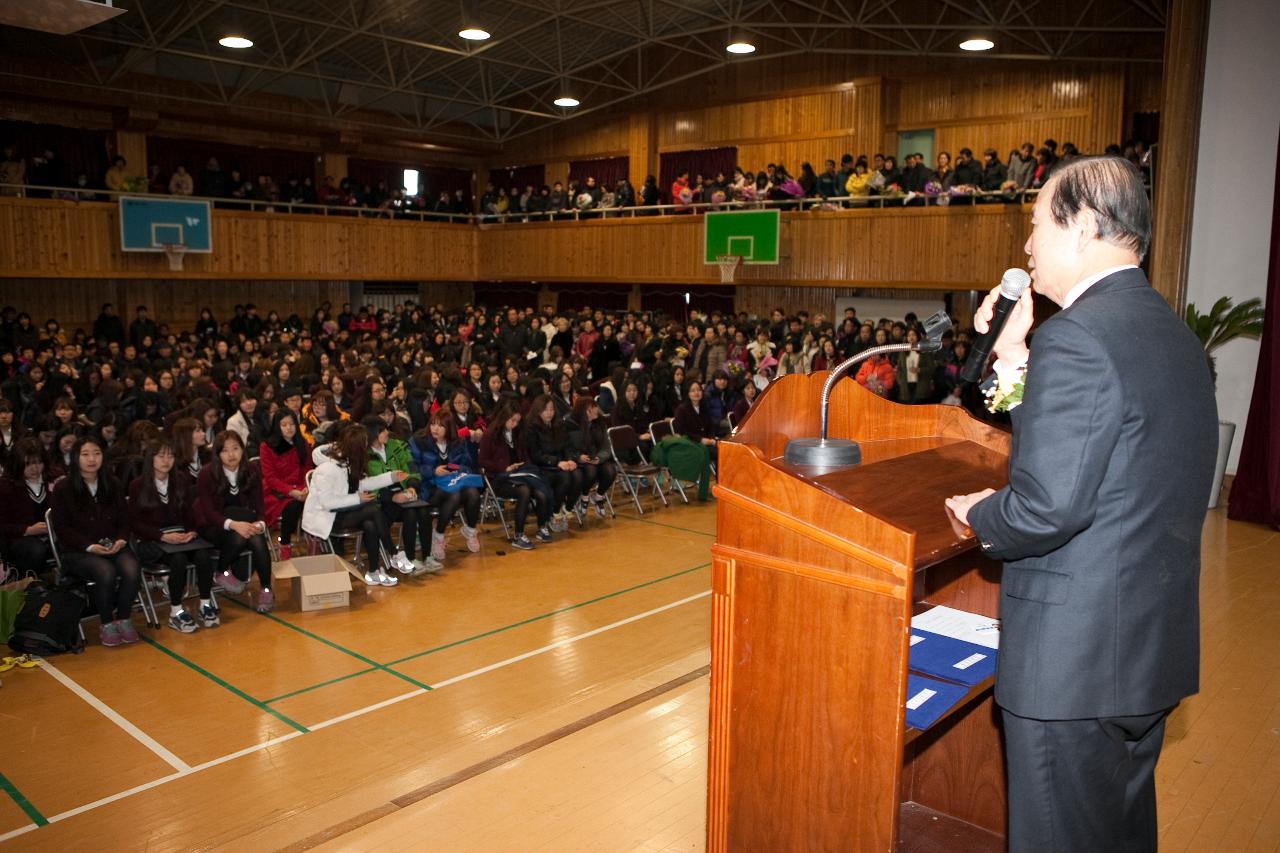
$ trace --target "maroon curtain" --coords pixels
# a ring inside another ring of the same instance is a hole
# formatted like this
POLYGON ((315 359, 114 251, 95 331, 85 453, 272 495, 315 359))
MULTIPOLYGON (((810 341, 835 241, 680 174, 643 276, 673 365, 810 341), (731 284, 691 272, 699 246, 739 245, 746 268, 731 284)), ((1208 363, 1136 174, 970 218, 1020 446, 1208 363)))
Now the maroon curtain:
POLYGON ((1237 469, 1228 504, 1228 518, 1280 527, 1280 149, 1278 149, 1276 185, 1273 204, 1272 232, 1264 327, 1250 408, 1237 469))
POLYGON ((536 192, 546 181, 544 165, 539 164, 519 167, 494 169, 490 170, 487 180, 494 184, 495 188, 504 188, 509 191, 513 188, 517 188, 522 191, 527 186, 532 185, 536 192))
POLYGON ((183 164, 191 175, 199 175, 209 158, 216 158, 222 170, 228 174, 233 170, 239 170, 244 180, 253 181, 261 174, 269 175, 281 184, 295 174, 299 179, 314 175, 314 155, 308 152, 269 149, 200 140, 159 137, 147 137, 147 151, 149 164, 159 164, 163 178, 167 180, 177 165, 183 164))
POLYGON ((695 308, 699 311, 729 313, 733 312, 736 290, 734 285, 719 285, 691 284, 687 285, 662 284, 658 285, 641 285, 641 306, 643 311, 661 311, 670 318, 682 321, 688 319, 689 308, 695 308), (687 307, 684 298, 687 292, 690 298, 687 307))
POLYGON ((577 311, 588 306, 592 309, 613 310, 625 311, 628 306, 631 284, 600 283, 570 283, 553 285, 552 289, 557 298, 557 311, 577 311))
MULTIPOLYGON (((46 148, 53 150, 62 163, 57 176, 59 183, 70 185, 81 172, 87 176, 89 186, 101 187, 108 160, 107 132, 15 121, 0 121, 0 150, 12 144, 17 150, 18 156, 26 160, 28 165, 28 183, 31 179, 31 158, 41 155, 46 148)), ((143 171, 139 164, 139 172, 143 171)))
POLYGON ((661 153, 660 158, 660 171, 658 183, 664 203, 670 203, 670 188, 677 176, 684 170, 688 170, 690 174, 690 184, 694 182, 699 174, 711 179, 718 173, 723 173, 728 179, 732 180, 733 170, 737 164, 737 147, 723 147, 725 148, 706 149, 661 153))
POLYGON ((594 177, 599 186, 613 188, 621 178, 629 178, 629 156, 576 161, 570 161, 568 180, 584 182, 587 177, 594 177))

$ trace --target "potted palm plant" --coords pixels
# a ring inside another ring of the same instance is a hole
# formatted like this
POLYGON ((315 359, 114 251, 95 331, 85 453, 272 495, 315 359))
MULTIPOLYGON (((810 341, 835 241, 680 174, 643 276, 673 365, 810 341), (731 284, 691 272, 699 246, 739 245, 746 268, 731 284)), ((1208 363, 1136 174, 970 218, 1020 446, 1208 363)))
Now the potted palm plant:
MULTIPOLYGON (((1204 349, 1215 391, 1217 377, 1215 351, 1227 342, 1240 338, 1259 339, 1263 330, 1264 309, 1260 298, 1253 298, 1234 306, 1231 297, 1222 297, 1216 301, 1207 314, 1200 314, 1193 303, 1188 303, 1185 316, 1187 324, 1200 341, 1204 349)), ((1211 509, 1217 505, 1227 462, 1237 427, 1236 423, 1220 421, 1218 457, 1209 505, 1211 509)))

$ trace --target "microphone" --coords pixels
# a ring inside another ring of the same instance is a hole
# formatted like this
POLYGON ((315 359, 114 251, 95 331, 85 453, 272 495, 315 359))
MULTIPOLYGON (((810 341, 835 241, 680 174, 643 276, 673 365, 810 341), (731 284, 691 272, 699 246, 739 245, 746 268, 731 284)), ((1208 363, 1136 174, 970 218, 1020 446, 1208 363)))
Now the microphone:
POLYGON ((974 342, 973 347, 960 373, 960 379, 965 382, 973 383, 978 381, 1010 311, 1017 302, 1030 281, 1030 276, 1026 271, 1019 268, 1010 268, 1004 274, 1000 283, 1000 294, 993 307, 993 314, 988 331, 974 342))

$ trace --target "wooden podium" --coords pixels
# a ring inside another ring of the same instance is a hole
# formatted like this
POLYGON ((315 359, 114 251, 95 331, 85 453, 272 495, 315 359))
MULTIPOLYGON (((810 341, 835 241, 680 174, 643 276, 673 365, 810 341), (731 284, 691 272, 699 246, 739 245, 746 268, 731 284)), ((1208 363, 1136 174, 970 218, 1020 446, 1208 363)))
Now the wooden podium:
POLYGON ((981 555, 972 537, 943 507, 944 498, 1006 483, 1009 436, 954 407, 901 405, 884 401, 850 380, 839 382, 830 400, 830 437, 857 439, 864 459, 857 467, 824 474, 788 465, 782 457, 788 439, 818 435, 821 388, 828 373, 786 376, 768 387, 731 438, 720 443, 717 532, 713 553, 713 618, 707 846, 712 853, 851 851, 1003 850, 1006 806, 1002 748, 990 678, 970 690, 963 701, 925 733, 904 727, 910 618, 939 603, 988 616, 997 616, 1000 566, 981 555))

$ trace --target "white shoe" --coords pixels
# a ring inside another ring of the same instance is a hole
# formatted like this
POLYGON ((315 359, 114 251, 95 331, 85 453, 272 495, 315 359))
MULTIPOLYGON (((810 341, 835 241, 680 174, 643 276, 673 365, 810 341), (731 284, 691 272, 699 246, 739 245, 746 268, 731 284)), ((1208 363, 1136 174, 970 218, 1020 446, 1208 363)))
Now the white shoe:
POLYGON ((397 571, 402 574, 408 574, 413 570, 414 566, 413 562, 409 559, 403 550, 400 550, 391 558, 391 566, 397 571))
POLYGON ((470 552, 475 553, 480 552, 480 544, 476 529, 462 524, 461 529, 466 545, 470 552))
POLYGON ((367 587, 381 586, 381 581, 376 572, 365 572, 363 576, 367 587))
POLYGON ((444 564, 427 554, 424 559, 415 561, 414 562, 413 576, 418 577, 428 574, 440 571, 444 564))
POLYGON ((378 582, 382 585, 390 587, 398 585, 398 578, 387 574, 384 568, 379 568, 377 575, 378 582))
POLYGON ((432 543, 430 556, 437 561, 443 564, 446 553, 445 542, 445 538, 443 534, 433 531, 432 536, 432 543))

